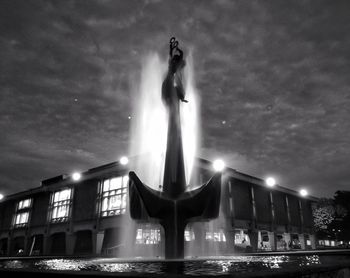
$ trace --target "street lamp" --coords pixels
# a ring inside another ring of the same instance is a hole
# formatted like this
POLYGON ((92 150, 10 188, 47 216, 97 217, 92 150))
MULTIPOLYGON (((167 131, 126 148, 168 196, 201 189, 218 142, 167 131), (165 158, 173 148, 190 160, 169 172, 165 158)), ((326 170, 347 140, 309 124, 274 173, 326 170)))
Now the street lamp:
POLYGON ((299 192, 302 197, 306 197, 308 194, 307 190, 305 189, 301 189, 299 192))
POLYGON ((4 197, 4 195, 0 193, 0 199, 1 201, 4 197))
POLYGON ((72 179, 75 181, 79 181, 81 178, 81 174, 77 172, 74 172, 72 175, 72 179))
POLYGON ((272 187, 276 185, 276 180, 272 177, 268 177, 265 181, 266 185, 270 187, 272 187))
POLYGON ((123 165, 127 165, 129 161, 127 157, 126 156, 122 156, 124 157, 121 157, 119 162, 123 165))
POLYGON ((225 169, 225 164, 223 160, 219 159, 215 159, 217 160, 214 160, 213 164, 213 168, 216 172, 220 172, 223 171, 224 167, 225 169))

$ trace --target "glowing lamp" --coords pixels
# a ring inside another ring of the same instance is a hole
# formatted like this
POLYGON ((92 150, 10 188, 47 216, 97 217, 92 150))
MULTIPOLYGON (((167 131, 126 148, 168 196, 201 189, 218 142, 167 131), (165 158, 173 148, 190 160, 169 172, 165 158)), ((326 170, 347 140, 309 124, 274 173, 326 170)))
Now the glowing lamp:
POLYGON ((213 167, 216 172, 220 172, 223 171, 224 167, 225 169, 225 164, 223 160, 219 159, 215 160, 213 163, 213 167))
POLYGON ((0 200, 4 198, 4 195, 0 193, 0 200))
POLYGON ((268 177, 265 181, 266 185, 270 187, 272 187, 276 185, 276 180, 272 177, 268 177))
POLYGON ((72 179, 75 181, 77 181, 81 179, 81 174, 77 172, 75 172, 74 174, 73 172, 72 179))
POLYGON ((300 193, 300 195, 304 197, 308 195, 308 194, 307 190, 303 189, 301 189, 299 193, 300 193))
POLYGON ((129 161, 127 157, 124 156, 120 158, 120 162, 123 166, 124 165, 128 164, 129 161))

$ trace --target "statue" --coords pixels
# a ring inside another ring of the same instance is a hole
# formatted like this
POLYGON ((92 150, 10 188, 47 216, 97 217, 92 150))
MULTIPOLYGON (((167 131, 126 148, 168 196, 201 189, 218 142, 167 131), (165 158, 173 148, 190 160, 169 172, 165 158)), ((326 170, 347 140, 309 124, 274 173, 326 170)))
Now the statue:
POLYGON ((183 52, 178 46, 178 42, 172 37, 170 41, 169 64, 168 71, 162 85, 162 99, 167 111, 168 127, 166 153, 163 183, 163 191, 155 190, 141 182, 141 181, 133 171, 129 171, 129 202, 130 216, 137 221, 146 222, 151 218, 156 220, 164 227, 165 255, 165 259, 176 259, 184 257, 184 231, 187 224, 191 221, 205 221, 216 218, 219 214, 219 210, 221 189, 221 173, 216 173, 206 184, 192 191, 187 191, 184 166, 184 158, 183 154, 180 115, 180 101, 186 103, 184 91, 181 78, 181 71, 184 67, 186 63, 183 57, 183 52))
POLYGON ((163 184, 164 191, 169 193, 173 197, 177 197, 180 193, 185 191, 186 184, 182 142, 181 127, 180 114, 179 101, 186 102, 185 97, 185 92, 183 88, 181 77, 181 71, 186 64, 183 58, 183 51, 178 47, 178 43, 173 36, 170 41, 169 62, 168 71, 162 85, 162 99, 167 111, 168 117, 168 124, 167 143, 165 161, 165 166, 163 184))

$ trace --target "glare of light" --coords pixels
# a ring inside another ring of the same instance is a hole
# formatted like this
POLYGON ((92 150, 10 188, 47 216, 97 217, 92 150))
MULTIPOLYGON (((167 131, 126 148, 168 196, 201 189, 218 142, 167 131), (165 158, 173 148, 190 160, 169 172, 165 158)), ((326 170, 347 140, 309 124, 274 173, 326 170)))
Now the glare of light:
POLYGON ((272 177, 268 177, 265 181, 266 185, 270 187, 272 187, 276 185, 276 180, 272 177))
POLYGON ((0 200, 4 198, 4 195, 0 193, 0 200))
POLYGON ((72 179, 75 181, 77 181, 81 179, 81 174, 77 172, 76 172, 72 174, 72 179))
POLYGON ((120 162, 123 166, 124 165, 128 164, 129 161, 127 157, 125 156, 124 156, 120 158, 120 162))
POLYGON ((223 160, 219 159, 215 159, 217 160, 214 160, 213 165, 213 167, 216 172, 220 172, 225 168, 225 164, 223 160))
POLYGON ((300 190, 300 195, 304 197, 308 195, 308 194, 307 190, 303 189, 300 190))

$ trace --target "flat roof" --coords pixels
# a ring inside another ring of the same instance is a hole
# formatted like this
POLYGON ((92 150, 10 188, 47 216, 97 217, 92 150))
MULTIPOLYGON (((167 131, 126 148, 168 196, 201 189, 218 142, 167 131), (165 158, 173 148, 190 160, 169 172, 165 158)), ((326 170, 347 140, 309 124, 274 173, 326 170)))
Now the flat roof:
MULTIPOLYGON (((25 196, 54 189, 54 188, 70 185, 75 181, 72 181, 71 176, 66 174, 62 174, 48 179, 42 180, 40 186, 16 193, 5 196, 0 202, 17 198, 21 196, 25 196)), ((84 172, 81 172, 82 177, 81 181, 89 179, 96 178, 106 175, 109 175, 114 172, 119 173, 130 170, 127 166, 123 165, 118 161, 107 163, 97 167, 91 168, 84 172)), ((225 173, 232 177, 251 183, 265 187, 265 182, 263 179, 241 172, 229 167, 225 167, 225 173)), ((308 199, 313 201, 317 201, 319 199, 310 195, 303 197, 300 196, 299 192, 276 184, 273 189, 282 192, 302 198, 308 199)), ((211 167, 212 163, 208 160, 201 158, 196 158, 196 166, 210 171, 214 171, 211 167)), ((128 159, 131 161, 137 157, 132 157, 128 159)))

